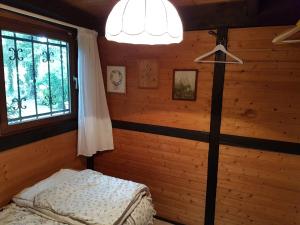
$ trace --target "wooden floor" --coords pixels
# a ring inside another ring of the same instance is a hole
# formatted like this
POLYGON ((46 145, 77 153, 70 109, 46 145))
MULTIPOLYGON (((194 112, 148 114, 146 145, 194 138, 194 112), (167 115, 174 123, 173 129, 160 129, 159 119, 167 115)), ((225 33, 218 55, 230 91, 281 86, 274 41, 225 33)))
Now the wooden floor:
POLYGON ((174 224, 169 223, 156 219, 154 219, 154 224, 152 225, 172 225, 174 224))

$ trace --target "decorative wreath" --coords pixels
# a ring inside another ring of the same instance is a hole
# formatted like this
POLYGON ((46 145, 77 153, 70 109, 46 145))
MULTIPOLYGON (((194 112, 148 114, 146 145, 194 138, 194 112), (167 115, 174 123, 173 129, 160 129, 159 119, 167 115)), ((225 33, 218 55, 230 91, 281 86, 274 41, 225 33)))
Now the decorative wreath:
POLYGON ((110 80, 111 82, 115 87, 119 86, 122 82, 123 78, 122 73, 118 70, 112 70, 110 74, 110 80))

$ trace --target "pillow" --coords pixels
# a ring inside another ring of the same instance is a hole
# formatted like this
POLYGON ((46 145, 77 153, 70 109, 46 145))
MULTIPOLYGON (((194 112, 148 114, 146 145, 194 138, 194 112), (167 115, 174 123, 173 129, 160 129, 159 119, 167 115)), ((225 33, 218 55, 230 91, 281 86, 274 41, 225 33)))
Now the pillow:
POLYGON ((69 179, 72 179, 73 176, 79 173, 79 172, 74 170, 68 169, 61 169, 61 170, 55 173, 49 177, 41 181, 30 187, 26 188, 18 194, 13 197, 13 202, 20 206, 27 207, 33 207, 33 205, 34 197, 39 193, 60 183, 69 179))

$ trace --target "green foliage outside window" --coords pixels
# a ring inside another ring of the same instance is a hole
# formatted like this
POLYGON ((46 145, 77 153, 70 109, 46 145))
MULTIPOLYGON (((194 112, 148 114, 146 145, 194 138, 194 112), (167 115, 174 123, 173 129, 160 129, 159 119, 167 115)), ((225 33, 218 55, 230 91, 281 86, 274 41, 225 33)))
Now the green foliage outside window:
POLYGON ((40 37, 24 34, 11 32, 2 30, 1 33, 3 59, 5 79, 5 87, 7 111, 8 120, 11 124, 48 117, 71 113, 70 110, 70 89, 68 55, 68 43, 61 41, 48 39, 44 37, 40 37))

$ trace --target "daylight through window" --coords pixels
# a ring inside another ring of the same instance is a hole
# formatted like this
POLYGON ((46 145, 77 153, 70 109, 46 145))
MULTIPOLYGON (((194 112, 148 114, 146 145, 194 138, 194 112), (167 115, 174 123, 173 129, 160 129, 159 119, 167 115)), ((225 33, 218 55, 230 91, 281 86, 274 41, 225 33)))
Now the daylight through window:
POLYGON ((69 65, 69 44, 60 40, 47 39, 49 38, 2 30, 1 33, 3 60, 5 80, 5 86, 7 113, 8 124, 11 125, 51 117, 58 116, 71 113, 71 103, 69 65))

